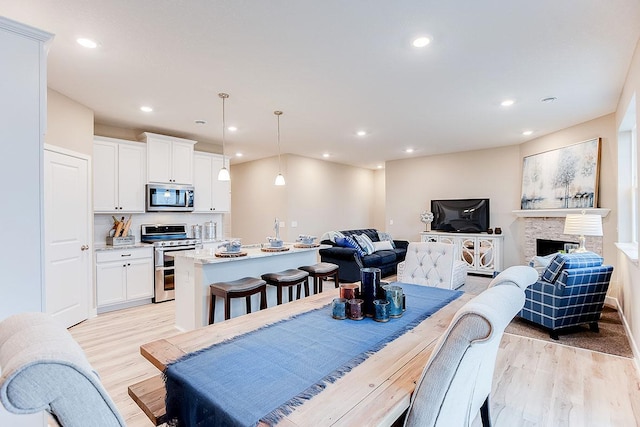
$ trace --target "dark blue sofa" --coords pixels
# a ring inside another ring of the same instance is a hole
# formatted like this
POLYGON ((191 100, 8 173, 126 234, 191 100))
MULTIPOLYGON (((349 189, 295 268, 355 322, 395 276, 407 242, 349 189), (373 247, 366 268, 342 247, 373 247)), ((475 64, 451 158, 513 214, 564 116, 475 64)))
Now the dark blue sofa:
MULTIPOLYGON (((333 242, 329 240, 324 240, 320 243, 330 245, 333 247, 320 249, 321 261, 335 264, 339 266, 339 280, 343 282, 355 282, 360 281, 360 267, 373 267, 380 268, 382 277, 384 277, 396 274, 397 268, 397 264, 405 260, 407 247, 409 242, 402 240, 394 240, 395 249, 391 250, 381 250, 368 255, 360 256, 355 249, 351 248, 338 246, 333 242)), ((356 229, 339 231, 346 236, 351 236, 365 234, 374 242, 379 241, 378 232, 376 229, 356 229)))

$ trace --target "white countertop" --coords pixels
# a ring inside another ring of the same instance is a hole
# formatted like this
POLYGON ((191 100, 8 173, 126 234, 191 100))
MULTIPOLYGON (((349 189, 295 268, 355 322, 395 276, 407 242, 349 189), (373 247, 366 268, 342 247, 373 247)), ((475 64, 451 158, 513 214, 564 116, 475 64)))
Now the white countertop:
POLYGON ((293 243, 287 243, 283 246, 290 249, 285 251, 269 252, 262 251, 260 245, 248 245, 242 247, 241 252, 246 252, 247 256, 231 257, 217 257, 215 252, 219 252, 223 249, 213 248, 206 248, 191 250, 171 252, 171 255, 175 257, 193 258, 195 264, 211 264, 233 262, 238 262, 249 259, 263 258, 284 255, 301 252, 316 251, 325 247, 330 247, 326 245, 304 248, 296 248, 293 243))
POLYGON ((136 243, 129 245, 114 246, 103 243, 94 245, 94 251, 98 252, 99 251, 122 250, 137 248, 153 247, 153 245, 148 243, 136 242, 136 243))

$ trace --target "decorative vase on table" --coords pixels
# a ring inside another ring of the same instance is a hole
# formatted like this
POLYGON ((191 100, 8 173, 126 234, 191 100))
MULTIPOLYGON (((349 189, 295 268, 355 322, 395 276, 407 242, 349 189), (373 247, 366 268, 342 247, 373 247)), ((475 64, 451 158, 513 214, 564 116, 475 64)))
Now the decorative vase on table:
POLYGON ((432 212, 424 210, 420 215, 420 219, 425 225, 425 231, 429 231, 430 225, 434 218, 434 216, 432 212))
POLYGON ((363 302, 363 310, 365 315, 369 317, 373 317, 375 313, 375 309, 373 301, 377 299, 377 295, 380 287, 381 271, 379 268, 360 268, 361 276, 361 288, 360 295, 363 302))

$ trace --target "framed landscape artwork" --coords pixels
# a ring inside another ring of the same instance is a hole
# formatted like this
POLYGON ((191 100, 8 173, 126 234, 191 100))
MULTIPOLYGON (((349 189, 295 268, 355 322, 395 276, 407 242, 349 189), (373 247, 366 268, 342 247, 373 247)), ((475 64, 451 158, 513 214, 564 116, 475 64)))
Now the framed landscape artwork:
POLYGON ((521 209, 592 208, 597 207, 597 201, 600 161, 600 137, 569 146, 529 156, 523 159, 522 191, 521 196, 521 209))

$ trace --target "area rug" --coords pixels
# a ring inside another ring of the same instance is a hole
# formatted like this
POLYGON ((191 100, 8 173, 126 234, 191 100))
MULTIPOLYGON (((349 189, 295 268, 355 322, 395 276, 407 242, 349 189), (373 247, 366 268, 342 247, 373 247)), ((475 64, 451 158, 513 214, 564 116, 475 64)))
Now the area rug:
MULTIPOLYGON (((633 358, 633 353, 619 315, 616 309, 605 306, 599 322, 599 332, 591 332, 587 324, 561 330, 558 334, 560 340, 554 340, 550 338, 548 330, 518 317, 509 324, 505 331, 507 333, 541 340, 557 344, 566 345, 629 358, 633 358)), ((459 290, 475 295, 486 289, 492 278, 468 275, 465 284, 459 290)))

